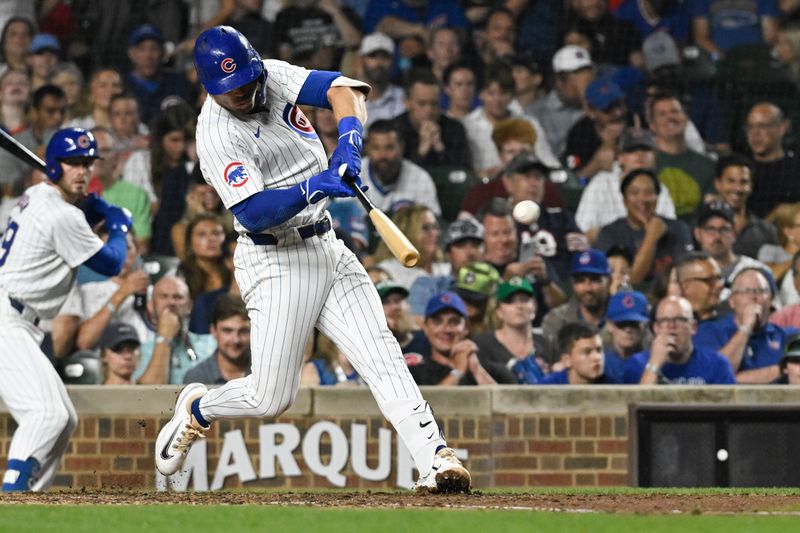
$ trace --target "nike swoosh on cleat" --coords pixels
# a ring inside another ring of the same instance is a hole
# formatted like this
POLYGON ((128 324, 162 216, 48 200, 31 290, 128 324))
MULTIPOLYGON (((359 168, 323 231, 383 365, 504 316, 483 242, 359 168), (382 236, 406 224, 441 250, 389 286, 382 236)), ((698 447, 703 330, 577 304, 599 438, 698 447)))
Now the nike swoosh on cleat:
POLYGON ((416 411, 424 404, 421 404, 419 405, 412 409, 415 411, 416 411))
POLYGON ((435 432, 435 431, 431 433, 432 434, 428 436, 427 439, 429 440, 434 436, 435 432))
POLYGON ((169 450, 169 445, 172 441, 180 428, 176 427, 172 434, 167 442, 167 445, 161 450, 160 455, 162 459, 167 460, 171 459, 175 456, 169 455, 167 453, 168 448, 169 450))
POLYGON ((256 132, 254 134, 256 138, 260 138, 260 125, 259 125, 256 132))
POLYGON ((420 428, 423 428, 431 424, 432 422, 432 420, 429 421, 423 424, 424 423, 420 422, 419 423, 420 428))

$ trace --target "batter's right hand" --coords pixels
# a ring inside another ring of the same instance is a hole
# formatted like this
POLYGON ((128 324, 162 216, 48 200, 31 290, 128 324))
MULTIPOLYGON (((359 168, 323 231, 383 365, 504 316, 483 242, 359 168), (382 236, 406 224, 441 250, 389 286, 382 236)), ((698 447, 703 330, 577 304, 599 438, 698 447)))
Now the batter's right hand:
POLYGON ((327 197, 354 197, 355 193, 339 176, 337 170, 330 168, 306 180, 306 182, 300 185, 306 200, 308 204, 314 204, 327 197))
POLYGON ((109 231, 116 230, 120 230, 126 233, 132 228, 132 219, 130 213, 126 210, 117 206, 111 205, 106 212, 105 217, 106 224, 109 230, 109 231))

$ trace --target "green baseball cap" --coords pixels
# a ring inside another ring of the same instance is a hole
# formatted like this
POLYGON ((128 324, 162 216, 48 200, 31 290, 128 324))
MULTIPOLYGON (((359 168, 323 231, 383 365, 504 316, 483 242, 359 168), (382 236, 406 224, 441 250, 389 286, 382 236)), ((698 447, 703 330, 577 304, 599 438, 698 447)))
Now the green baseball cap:
POLYGON ((496 293, 496 297, 499 302, 503 302, 504 301, 517 292, 523 292, 533 296, 534 292, 533 286, 527 278, 516 276, 518 277, 513 277, 499 285, 496 293))
POLYGON ((491 295, 500 279, 499 272, 491 264, 484 262, 473 262, 463 266, 459 270, 456 288, 467 290, 487 296, 491 295))
POLYGON ((399 292, 404 298, 409 296, 409 291, 403 286, 391 280, 383 280, 375 285, 378 293, 381 299, 382 300, 392 292, 399 292))

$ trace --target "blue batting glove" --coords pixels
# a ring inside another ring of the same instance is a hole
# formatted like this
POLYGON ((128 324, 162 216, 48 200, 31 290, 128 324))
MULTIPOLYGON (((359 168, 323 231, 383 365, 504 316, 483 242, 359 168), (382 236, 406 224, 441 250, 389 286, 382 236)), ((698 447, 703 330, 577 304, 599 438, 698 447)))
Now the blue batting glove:
POLYGON ((101 197, 95 193, 89 193, 80 205, 81 210, 82 210, 89 225, 93 227, 105 219, 105 216, 108 210, 112 206, 101 197))
POLYGON ((327 197, 351 197, 355 196, 355 192, 339 177, 338 172, 332 168, 329 168, 300 184, 300 188, 308 204, 314 204, 327 197))
POLYGON ((130 212, 125 209, 110 204, 105 216, 105 221, 109 231, 121 231, 126 234, 132 227, 132 218, 130 212))
POLYGON ((337 146, 331 158, 330 166, 336 170, 342 165, 347 165, 347 170, 344 179, 356 180, 360 174, 361 170, 361 154, 363 143, 363 126, 359 120, 353 116, 349 116, 341 119, 338 125, 339 137, 337 146))

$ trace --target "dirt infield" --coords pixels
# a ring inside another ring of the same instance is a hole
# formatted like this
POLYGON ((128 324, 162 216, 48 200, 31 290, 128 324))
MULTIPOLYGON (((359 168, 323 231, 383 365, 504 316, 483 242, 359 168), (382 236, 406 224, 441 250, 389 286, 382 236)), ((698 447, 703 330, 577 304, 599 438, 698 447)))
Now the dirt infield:
POLYGON ((0 504, 92 505, 103 504, 134 505, 154 504, 175 505, 258 505, 369 508, 438 508, 517 509, 586 512, 661 514, 688 513, 800 513, 800 495, 795 492, 765 494, 759 491, 712 494, 683 494, 651 492, 639 494, 613 493, 604 494, 560 493, 527 493, 501 494, 476 491, 468 495, 421 495, 410 493, 370 492, 238 492, 182 493, 115 491, 98 491, 53 492, 42 494, 5 494, 0 500, 0 504))

